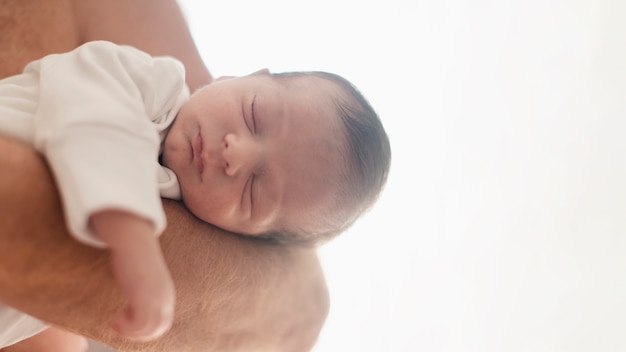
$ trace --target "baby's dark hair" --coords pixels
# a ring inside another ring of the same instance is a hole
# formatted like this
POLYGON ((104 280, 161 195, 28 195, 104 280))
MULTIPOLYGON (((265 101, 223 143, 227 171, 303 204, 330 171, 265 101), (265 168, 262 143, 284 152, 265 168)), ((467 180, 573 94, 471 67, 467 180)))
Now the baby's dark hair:
POLYGON ((329 95, 335 106, 335 110, 342 123, 346 139, 343 154, 346 167, 339 176, 337 191, 333 196, 333 205, 321 211, 329 222, 314 230, 309 229, 287 230, 264 234, 260 237, 274 242, 313 245, 327 241, 345 231, 364 213, 369 210, 378 198, 387 180, 391 161, 391 150, 389 140, 381 121, 377 114, 366 99, 353 84, 341 76, 331 73, 316 71, 312 72, 291 72, 270 74, 275 78, 286 83, 300 78, 315 77, 331 82, 339 88, 342 93, 337 96, 329 95))

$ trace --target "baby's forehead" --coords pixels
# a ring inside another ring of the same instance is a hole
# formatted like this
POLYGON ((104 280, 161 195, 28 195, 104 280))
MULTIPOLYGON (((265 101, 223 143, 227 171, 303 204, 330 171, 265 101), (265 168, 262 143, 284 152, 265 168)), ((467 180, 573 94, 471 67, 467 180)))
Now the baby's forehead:
POLYGON ((326 115, 334 120, 338 119, 340 114, 339 109, 340 102, 346 102, 346 95, 337 84, 324 78, 310 75, 299 77, 291 78, 284 80, 280 78, 275 81, 280 87, 281 96, 292 95, 295 99, 282 100, 288 105, 293 105, 308 104, 309 111, 314 115, 326 115), (297 81, 294 83, 283 83, 282 81, 290 81, 292 80, 297 81))
POLYGON ((342 90, 339 84, 329 78, 319 74, 307 72, 297 72, 293 73, 289 73, 267 74, 265 78, 266 78, 278 85, 290 89, 319 90, 324 91, 331 96, 341 94, 342 90))

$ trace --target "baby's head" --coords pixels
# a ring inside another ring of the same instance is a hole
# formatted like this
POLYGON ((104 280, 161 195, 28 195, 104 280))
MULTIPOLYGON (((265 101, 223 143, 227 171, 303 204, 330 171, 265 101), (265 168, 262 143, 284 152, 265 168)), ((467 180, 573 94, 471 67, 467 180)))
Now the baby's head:
POLYGON ((386 180, 390 162, 390 148, 388 138, 378 117, 362 95, 346 80, 336 75, 320 72, 271 74, 262 71, 249 76, 220 80, 197 91, 181 109, 165 141, 163 160, 178 176, 185 204, 199 218, 229 231, 283 242, 316 243, 333 237, 347 228, 375 202, 386 180))

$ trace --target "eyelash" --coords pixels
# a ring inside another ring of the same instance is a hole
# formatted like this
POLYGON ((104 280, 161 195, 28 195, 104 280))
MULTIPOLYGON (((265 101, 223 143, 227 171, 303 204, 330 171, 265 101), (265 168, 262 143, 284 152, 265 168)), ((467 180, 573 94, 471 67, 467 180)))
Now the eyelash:
POLYGON ((255 95, 252 100, 251 107, 251 114, 250 112, 252 123, 252 130, 253 134, 256 134, 257 132, 257 125, 256 121, 255 106, 256 95, 255 95))
POLYGON ((255 181, 255 177, 254 173, 251 177, 249 189, 250 188, 249 192, 250 194, 250 201, 251 207, 250 206, 251 211, 254 207, 254 205, 253 186, 255 181))

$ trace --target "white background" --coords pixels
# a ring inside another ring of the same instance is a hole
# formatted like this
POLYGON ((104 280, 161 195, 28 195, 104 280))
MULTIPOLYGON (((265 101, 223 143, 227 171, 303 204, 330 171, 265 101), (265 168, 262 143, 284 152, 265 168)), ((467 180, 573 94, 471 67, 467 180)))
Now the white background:
POLYGON ((626 351, 626 191, 625 134, 626 88, 626 1, 576 0, 456 0, 316 1, 244 0, 214 1, 186 0, 181 2, 204 60, 214 75, 243 75, 268 66, 273 71, 324 70, 342 74, 360 88, 380 114, 392 140, 393 162, 389 183, 378 205, 351 230, 320 250, 332 298, 331 311, 315 351, 582 351, 626 351))

